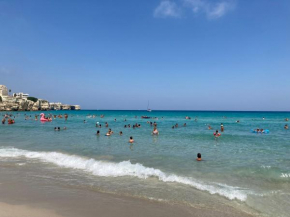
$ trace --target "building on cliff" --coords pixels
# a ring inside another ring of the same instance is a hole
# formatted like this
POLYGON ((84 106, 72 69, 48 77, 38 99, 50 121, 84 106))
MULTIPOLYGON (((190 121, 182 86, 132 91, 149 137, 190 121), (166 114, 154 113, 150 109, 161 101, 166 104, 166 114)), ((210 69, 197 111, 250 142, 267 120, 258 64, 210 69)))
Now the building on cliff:
POLYGON ((4 85, 0 85, 0 96, 3 97, 4 95, 4 97, 8 96, 8 88, 4 85))
POLYGON ((29 96, 29 94, 20 92, 21 93, 13 93, 13 97, 24 98, 30 97, 29 96))
POLYGON ((29 94, 21 93, 23 92, 17 93, 13 93, 11 97, 8 93, 9 93, 8 88, 4 85, 0 85, 0 111, 34 111, 61 110, 80 110, 80 106, 78 105, 70 105, 59 103, 61 102, 55 103, 49 103, 49 101, 43 99, 39 99, 34 97, 29 97, 29 94))

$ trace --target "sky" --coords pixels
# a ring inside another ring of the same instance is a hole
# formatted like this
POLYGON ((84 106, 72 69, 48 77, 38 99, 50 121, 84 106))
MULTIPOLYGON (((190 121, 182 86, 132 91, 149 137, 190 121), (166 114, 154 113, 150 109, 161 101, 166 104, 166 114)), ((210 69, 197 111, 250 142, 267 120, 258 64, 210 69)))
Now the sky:
POLYGON ((149 107, 154 110, 205 110, 290 111, 290 0, 149 0, 145 1, 127 0, 101 0, 0 0, 0 83, 5 85, 14 92, 23 92, 42 99, 69 104, 79 104, 84 109, 117 109, 140 110, 147 109, 147 103, 150 102, 149 107))

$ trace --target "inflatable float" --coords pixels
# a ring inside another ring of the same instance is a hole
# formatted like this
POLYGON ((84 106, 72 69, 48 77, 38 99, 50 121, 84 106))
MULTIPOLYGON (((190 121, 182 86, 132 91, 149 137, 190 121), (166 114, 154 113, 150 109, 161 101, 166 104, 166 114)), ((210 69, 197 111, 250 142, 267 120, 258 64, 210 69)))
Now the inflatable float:
POLYGON ((14 124, 16 122, 14 120, 10 119, 8 120, 8 124, 14 124))
POLYGON ((221 135, 221 133, 216 133, 216 132, 212 134, 216 137, 220 137, 221 135))
POLYGON ((259 130, 259 131, 252 129, 251 132, 254 133, 260 133, 267 134, 271 132, 267 129, 263 130, 264 131, 259 130))
POLYGON ((43 122, 50 122, 51 120, 47 118, 46 119, 44 113, 41 113, 40 116, 41 116, 40 121, 43 122))

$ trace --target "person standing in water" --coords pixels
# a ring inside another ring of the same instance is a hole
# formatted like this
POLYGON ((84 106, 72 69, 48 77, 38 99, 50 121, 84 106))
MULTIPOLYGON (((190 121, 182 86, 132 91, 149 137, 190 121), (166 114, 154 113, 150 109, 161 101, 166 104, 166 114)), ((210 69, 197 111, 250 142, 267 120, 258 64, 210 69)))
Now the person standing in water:
POLYGON ((152 130, 152 135, 159 135, 159 133, 156 127, 155 126, 153 132, 152 130))
POLYGON ((221 125, 221 132, 224 132, 224 127, 222 122, 221 125))
POLYGON ((134 140, 132 136, 131 136, 129 140, 129 143, 134 143, 134 140))

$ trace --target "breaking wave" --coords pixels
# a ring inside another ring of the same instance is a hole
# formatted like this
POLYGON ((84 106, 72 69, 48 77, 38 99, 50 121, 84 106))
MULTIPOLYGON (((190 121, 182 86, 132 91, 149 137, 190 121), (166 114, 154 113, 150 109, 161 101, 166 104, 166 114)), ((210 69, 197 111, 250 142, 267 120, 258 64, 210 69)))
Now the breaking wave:
POLYGON ((60 167, 82 170, 90 173, 96 176, 111 177, 115 177, 128 176, 137 177, 141 179, 146 179, 149 177, 155 177, 164 182, 171 182, 184 184, 195 188, 200 190, 209 192, 211 194, 218 194, 232 200, 236 199, 244 202, 247 198, 247 194, 245 191, 238 188, 222 184, 214 183, 208 184, 194 179, 190 177, 186 177, 180 176, 173 174, 168 174, 158 169, 146 167, 139 163, 133 164, 129 161, 125 161, 118 163, 99 161, 93 159, 89 159, 75 155, 71 155, 55 152, 39 152, 29 151, 13 148, 0 148, 0 158, 13 158, 24 157, 30 159, 35 159, 39 160, 43 162, 52 163, 60 167))

